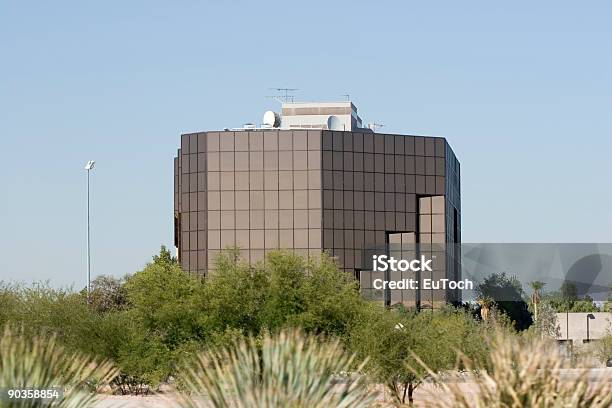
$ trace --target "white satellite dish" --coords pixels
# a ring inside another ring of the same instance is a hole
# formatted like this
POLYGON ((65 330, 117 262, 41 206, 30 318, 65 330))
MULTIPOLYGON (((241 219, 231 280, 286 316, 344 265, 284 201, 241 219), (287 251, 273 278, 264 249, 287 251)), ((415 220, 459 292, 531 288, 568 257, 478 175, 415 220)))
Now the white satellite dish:
POLYGON ((327 126, 329 130, 332 130, 341 131, 345 130, 343 125, 341 121, 337 116, 332 115, 328 118, 327 122, 327 126))
POLYGON ((265 126, 276 128, 280 127, 281 122, 281 118, 279 114, 273 111, 266 111, 263 116, 263 119, 262 124, 265 126))

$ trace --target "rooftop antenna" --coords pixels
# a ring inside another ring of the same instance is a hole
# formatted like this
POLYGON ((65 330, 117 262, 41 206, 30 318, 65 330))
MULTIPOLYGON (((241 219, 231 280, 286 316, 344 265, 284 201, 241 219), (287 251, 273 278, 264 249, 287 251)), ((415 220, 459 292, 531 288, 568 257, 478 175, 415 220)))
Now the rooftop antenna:
POLYGON ((368 123, 368 128, 372 130, 374 132, 376 132, 377 128, 381 128, 385 126, 385 125, 380 123, 374 122, 370 123, 368 123))
POLYGON ((274 90, 280 93, 281 93, 281 95, 269 96, 267 97, 275 99, 277 102, 282 103, 294 102, 294 97, 291 93, 295 91, 296 91, 300 90, 296 88, 269 88, 270 90, 274 90))
POLYGON ((345 101, 350 101, 350 95, 348 94, 343 94, 340 96, 342 96, 347 100, 345 101))

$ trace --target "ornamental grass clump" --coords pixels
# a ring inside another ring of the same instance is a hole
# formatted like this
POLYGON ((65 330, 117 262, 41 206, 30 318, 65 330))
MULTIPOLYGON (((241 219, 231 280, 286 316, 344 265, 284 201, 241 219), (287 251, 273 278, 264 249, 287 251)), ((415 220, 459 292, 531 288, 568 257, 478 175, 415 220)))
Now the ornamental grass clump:
POLYGON ((431 373, 439 386, 430 391, 428 405, 433 407, 486 408, 494 407, 515 408, 531 407, 546 408, 576 408, 580 407, 605 408, 612 406, 612 370, 604 370, 597 373, 597 377, 589 378, 590 372, 586 369, 567 368, 566 359, 561 352, 556 342, 544 339, 529 339, 507 334, 497 333, 489 340, 491 351, 486 367, 478 367, 465 357, 461 358, 465 373, 452 378, 435 373, 431 373))
POLYGON ((117 370, 108 362, 97 362, 80 353, 65 351, 63 347, 59 345, 54 337, 46 338, 25 336, 21 333, 6 328, 0 338, 0 388, 4 393, 0 398, 0 407, 39 407, 80 408, 93 406, 97 399, 92 387, 109 383, 117 374, 117 370), (61 390, 64 397, 43 400, 34 398, 8 398, 8 390, 50 390, 54 388, 61 390))
MULTIPOLYGON (((354 366, 354 355, 347 354, 339 342, 305 335, 301 332, 290 330, 274 335, 267 334, 260 338, 249 338, 238 341, 229 347, 200 354, 185 371, 183 380, 186 387, 195 397, 184 403, 183 407, 290 407, 295 408, 366 407, 372 404, 376 396, 368 388, 365 377, 358 375, 346 375, 354 366)), ((361 365, 354 372, 360 372, 361 365)))

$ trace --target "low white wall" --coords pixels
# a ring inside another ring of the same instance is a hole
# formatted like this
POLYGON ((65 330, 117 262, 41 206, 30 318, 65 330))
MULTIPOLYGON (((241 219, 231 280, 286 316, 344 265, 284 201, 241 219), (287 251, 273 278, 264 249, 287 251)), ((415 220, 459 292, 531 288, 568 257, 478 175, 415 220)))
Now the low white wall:
POLYGON ((557 313, 557 324, 560 330, 559 340, 566 340, 568 337, 568 328, 569 330, 569 339, 575 342, 582 343, 587 337, 587 315, 593 315, 594 319, 589 319, 589 339, 598 339, 604 336, 608 330, 612 330, 612 313, 602 312, 594 313, 557 313))

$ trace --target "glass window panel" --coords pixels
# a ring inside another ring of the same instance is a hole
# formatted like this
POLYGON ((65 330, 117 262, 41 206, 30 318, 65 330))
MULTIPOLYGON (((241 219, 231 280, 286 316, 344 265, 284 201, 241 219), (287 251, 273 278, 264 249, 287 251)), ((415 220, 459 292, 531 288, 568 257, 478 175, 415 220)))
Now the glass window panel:
POLYGON ((264 193, 265 209, 278 209, 279 205, 278 191, 265 191, 264 193))
POLYGON ((250 185, 249 188, 251 190, 263 190, 264 188, 264 172, 262 171, 251 171, 249 174, 250 185))
POLYGON ((311 170, 309 171, 308 172, 308 188, 311 189, 321 189, 321 172, 318 170, 311 170))
POLYGON ((264 227, 264 211, 262 210, 251 210, 250 213, 250 228, 253 229, 263 229, 264 227))
POLYGON ((220 192, 211 191, 209 192, 208 193, 208 207, 206 207, 210 210, 220 210, 220 192))
POLYGON ((264 223, 265 229, 278 229, 278 211, 276 210, 265 210, 265 221, 264 223))
POLYGON ((295 171, 293 172, 294 178, 294 189, 298 190, 299 189, 306 189, 308 188, 308 184, 307 171, 303 170, 304 171, 295 171))
POLYGON ((265 247, 264 244, 264 231, 262 230, 250 230, 250 248, 258 249, 262 249, 265 247))
POLYGON ((321 190, 309 190, 308 193, 308 208, 315 209, 321 208, 321 190))
POLYGON ((421 214, 430 214, 431 212, 431 197, 422 197, 420 198, 419 199, 419 210, 421 214))
POLYGON ((223 132, 221 133, 220 134, 220 151, 234 151, 234 132, 223 132))
POLYGON ((294 150, 293 149, 293 136, 291 131, 279 131, 279 150, 288 151, 294 150))
POLYGON ((220 160, 220 154, 218 153, 213 153, 209 152, 208 155, 208 159, 207 163, 209 172, 214 171, 219 171, 220 169, 220 164, 219 166, 220 160))
POLYGON ((431 215, 425 215, 421 214, 419 217, 419 222, 420 232, 425 233, 429 233, 432 231, 431 220, 431 215))
POLYGON ((321 226, 321 218, 322 214, 320 209, 309 209, 308 212, 308 227, 311 228, 320 228, 321 226))
POLYGON ((293 230, 282 230, 282 228, 279 232, 279 246, 282 248, 293 248, 293 230))
POLYGON ((295 190, 294 193, 294 208, 297 209, 307 209, 308 207, 308 191, 306 190, 295 190))
POLYGON ((307 150, 308 131, 293 131, 293 150, 307 150))
POLYGON ((280 211, 279 209, 279 228, 284 229, 292 229, 293 227, 293 210, 285 210, 281 209, 280 211))
POLYGON ((306 154, 308 155, 308 169, 320 169, 321 167, 321 152, 319 151, 310 151, 306 154))
POLYGON ((264 152, 264 170, 278 170, 278 153, 275 151, 268 151, 264 152))
POLYGON ((208 172, 208 190, 219 190, 220 188, 220 172, 208 172))
POLYGON ((282 170, 291 170, 293 169, 292 160, 292 152, 279 152, 279 169, 282 170))
POLYGON ((294 151, 293 154, 293 169, 296 170, 307 170, 308 166, 308 156, 307 152, 303 151, 294 151))
POLYGON ((232 210, 222 210, 221 213, 221 229, 235 229, 235 212, 232 210))
POLYGON ((220 230, 208 230, 208 238, 207 242, 208 244, 208 248, 213 249, 220 249, 221 247, 220 234, 220 230))
POLYGON ((250 191, 250 208, 253 209, 257 210, 264 209, 264 192, 262 191, 250 191))
POLYGON ((223 210, 234 209, 234 192, 232 191, 222 191, 221 194, 221 208, 219 209, 223 210))
POLYGON ((239 211, 236 211, 235 215, 236 219, 235 221, 236 223, 236 228, 239 229, 248 229, 249 227, 249 221, 250 215, 249 211, 243 210, 239 211))
POLYGON ((308 247, 311 248, 318 249, 316 248, 321 248, 321 230, 319 229, 311 229, 309 230, 308 231, 308 247))
POLYGON ((220 229, 220 211, 208 211, 208 229, 220 229))
POLYGON ((221 152, 220 155, 220 169, 223 171, 234 171, 234 152, 221 152))
POLYGON ((249 230, 247 229, 244 229, 240 230, 236 230, 236 244, 239 248, 243 249, 248 248, 250 247, 249 242, 249 230))
POLYGON ((249 132, 249 150, 253 152, 254 151, 263 151, 263 132, 259 131, 254 131, 256 132, 249 132))
POLYGON ((221 190, 234 190, 235 186, 234 185, 234 172, 221 172, 221 190))
POLYGON ((221 249, 225 248, 229 246, 234 246, 235 244, 235 232, 232 228, 231 230, 221 230, 221 249))
POLYGON ((303 248, 308 248, 309 242, 309 237, 308 230, 306 229, 297 229, 295 230, 294 239, 294 247, 302 249, 303 248))
POLYGON ((236 172, 235 175, 235 189, 238 190, 249 190, 249 172, 236 172))
POLYGON ((238 151, 245 152, 249 150, 249 143, 248 132, 236 132, 235 135, 235 150, 238 151))
POLYGON ((296 210, 298 209, 294 210, 294 228, 308 228, 308 210, 296 210))
POLYGON ((435 196, 434 198, 433 196, 431 200, 432 204, 432 213, 437 214, 444 214, 445 206, 445 197, 443 196, 435 196))
POLYGON ((308 131, 307 135, 308 141, 308 150, 321 150, 321 136, 322 132, 318 131, 308 131))
POLYGON ((279 231, 277 230, 265 230, 265 248, 271 249, 278 248, 279 242, 279 231))
POLYGON ((278 132, 276 131, 268 131, 264 132, 264 150, 269 151, 279 150, 278 149, 278 132))
POLYGON ((211 132, 207 133, 207 151, 210 152, 215 152, 219 150, 219 133, 214 132, 211 132))
POLYGON ((248 171, 249 169, 249 153, 247 152, 236 152, 235 155, 235 170, 238 171, 248 171))
POLYGON ((250 170, 263 170, 263 152, 256 151, 256 152, 252 151, 250 152, 249 153, 249 166, 250 170))
POLYGON ((264 174, 264 189, 267 190, 278 190, 279 186, 279 172, 277 171, 265 171, 264 174))
POLYGON ((235 195, 236 199, 235 205, 236 209, 243 210, 249 210, 250 194, 248 191, 236 191, 235 195))
POLYGON ((441 214, 437 214, 432 216, 432 232, 437 233, 444 233, 445 231, 445 219, 444 215, 441 214))
POLYGON ((279 194, 279 208, 282 209, 293 209, 293 191, 280 191, 279 194))
POLYGON ((292 171, 279 171, 279 189, 282 190, 292 190, 293 188, 293 176, 292 171))

